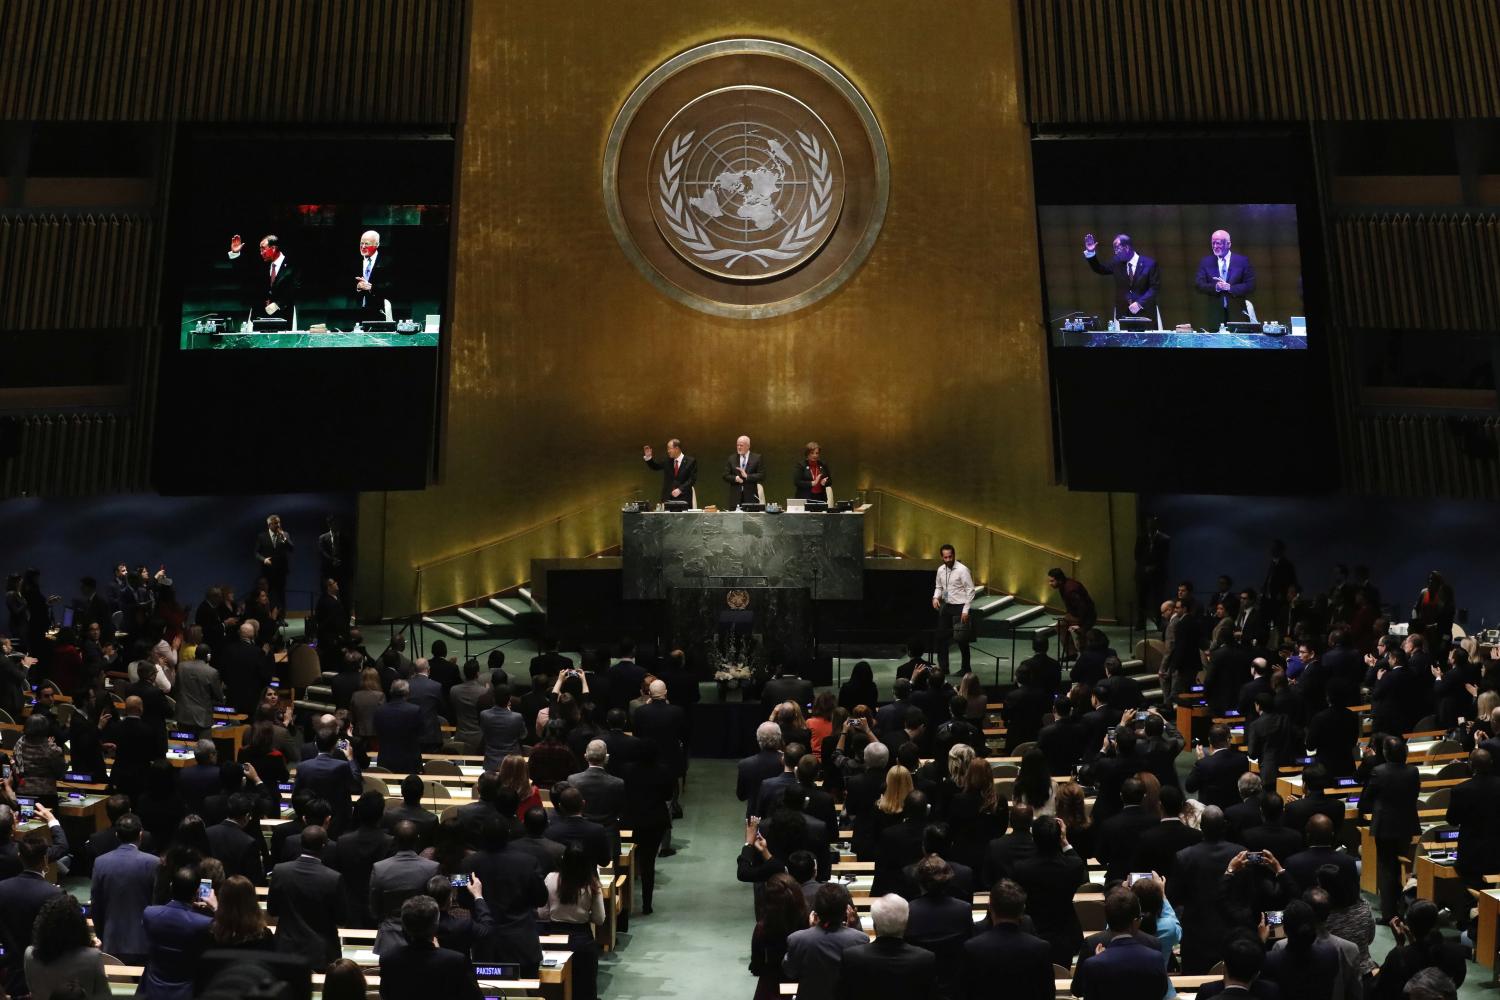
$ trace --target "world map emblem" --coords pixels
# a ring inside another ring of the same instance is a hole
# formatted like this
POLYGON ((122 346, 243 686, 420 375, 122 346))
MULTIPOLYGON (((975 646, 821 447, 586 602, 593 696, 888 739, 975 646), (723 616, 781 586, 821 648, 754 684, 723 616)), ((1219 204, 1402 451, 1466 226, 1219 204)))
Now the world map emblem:
POLYGON ((658 228, 677 253, 694 266, 724 278, 749 281, 773 276, 798 266, 818 252, 837 228, 844 195, 843 166, 835 138, 812 110, 788 95, 762 87, 736 87, 718 91, 690 103, 671 121, 658 140, 652 157, 660 162, 653 181, 653 212, 658 228))
POLYGON ((759 319, 790 313, 834 293, 857 272, 877 241, 889 200, 889 155, 874 110, 841 71, 808 50, 769 39, 742 38, 711 42, 682 52, 647 73, 621 106, 604 147, 603 194, 608 221, 625 256, 658 291, 691 308, 723 317, 759 319))

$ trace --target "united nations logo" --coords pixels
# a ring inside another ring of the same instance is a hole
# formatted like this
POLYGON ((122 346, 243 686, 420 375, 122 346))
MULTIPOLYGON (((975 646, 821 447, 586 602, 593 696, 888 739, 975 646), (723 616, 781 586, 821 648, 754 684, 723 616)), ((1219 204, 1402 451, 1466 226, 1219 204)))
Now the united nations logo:
POLYGON ((785 272, 813 256, 835 231, 843 199, 842 164, 834 137, 811 110, 791 96, 762 87, 735 87, 704 96, 680 111, 659 138, 652 156, 661 163, 655 179, 653 213, 661 234, 686 261, 717 276, 751 281, 785 272))
POLYGON ((750 600, 749 591, 742 589, 729 590, 726 596, 726 603, 729 608, 735 610, 743 610, 749 606, 750 600))
POLYGON ((634 91, 619 114, 607 144, 604 180, 606 206, 620 246, 653 284, 679 301, 717 315, 753 318, 783 314, 823 298, 851 276, 873 246, 883 220, 888 192, 888 157, 873 111, 843 74, 812 54, 778 42, 743 39, 709 44, 679 55, 650 74, 634 91))

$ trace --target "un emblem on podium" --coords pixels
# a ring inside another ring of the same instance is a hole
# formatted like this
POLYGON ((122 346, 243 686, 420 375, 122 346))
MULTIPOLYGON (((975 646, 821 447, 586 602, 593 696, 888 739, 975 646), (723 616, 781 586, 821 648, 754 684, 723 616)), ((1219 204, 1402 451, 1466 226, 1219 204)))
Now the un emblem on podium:
POLYGON ((878 237, 888 197, 889 157, 873 111, 849 81, 829 64, 802 49, 766 40, 744 39, 712 43, 681 54, 649 74, 622 107, 607 142, 603 190, 611 224, 624 252, 654 285, 680 302, 715 315, 751 318, 779 315, 804 307, 831 293, 856 271, 878 237))

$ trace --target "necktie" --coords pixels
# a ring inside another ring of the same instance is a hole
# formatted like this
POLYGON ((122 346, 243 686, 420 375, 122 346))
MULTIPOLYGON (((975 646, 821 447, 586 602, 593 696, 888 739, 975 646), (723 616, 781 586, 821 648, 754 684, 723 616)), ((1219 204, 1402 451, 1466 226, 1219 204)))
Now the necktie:
POLYGON ((273 285, 276 274, 276 265, 273 261, 269 268, 268 286, 273 285))
POLYGON ((679 456, 674 463, 674 478, 680 475, 681 457, 679 456))
MULTIPOLYGON (((1227 281, 1227 257, 1220 257, 1219 262, 1220 281, 1227 281)), ((1228 305, 1227 294, 1221 296, 1221 303, 1226 309, 1228 305)))
POLYGON ((371 257, 366 257, 364 265, 364 280, 368 282, 372 272, 373 258, 371 257))

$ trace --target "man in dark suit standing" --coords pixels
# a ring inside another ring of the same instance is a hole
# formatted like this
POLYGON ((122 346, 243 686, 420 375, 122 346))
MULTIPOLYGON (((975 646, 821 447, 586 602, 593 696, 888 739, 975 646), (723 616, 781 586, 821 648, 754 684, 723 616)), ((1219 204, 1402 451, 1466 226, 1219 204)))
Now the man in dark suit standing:
POLYGON ((396 320, 394 297, 396 284, 395 269, 389 254, 381 252, 380 233, 370 229, 360 236, 358 269, 353 282, 353 304, 359 320, 396 320))
POLYGON ((348 541, 344 532, 340 529, 337 516, 330 513, 325 520, 326 529, 318 538, 318 548, 321 580, 333 579, 339 581, 340 591, 347 591, 349 582, 349 564, 348 541))
POLYGON ((289 560, 294 547, 289 535, 283 530, 280 515, 272 514, 266 519, 266 531, 257 534, 255 548, 257 567, 257 576, 263 576, 267 580, 271 607, 286 610, 285 590, 289 569, 289 560))
POLYGON ((643 453, 644 461, 651 469, 663 471, 663 484, 660 498, 662 503, 677 500, 693 503, 693 490, 697 477, 697 460, 683 453, 680 439, 672 438, 667 443, 667 459, 661 462, 654 459, 652 446, 644 446, 643 453))
POLYGON ((569 776, 567 781, 580 791, 584 798, 584 818, 603 826, 609 830, 617 833, 625 806, 625 781, 609 773, 606 768, 609 758, 608 748, 604 740, 596 739, 589 742, 585 751, 586 769, 569 776))
POLYGON ((554 802, 556 817, 544 834, 547 838, 563 844, 576 843, 595 864, 602 867, 612 863, 612 853, 608 835, 604 827, 583 817, 582 813, 585 805, 583 794, 575 787, 570 786, 563 791, 554 802))
MULTIPOLYGON (((375 711, 374 726, 380 745, 379 764, 392 773, 416 773, 421 771, 421 745, 426 729, 423 709, 409 699, 411 684, 405 680, 397 680, 391 685, 390 700, 375 711)), ((429 683, 440 690, 440 686, 429 679, 429 683)))
POLYGON ((260 844, 246 829, 252 820, 253 800, 249 794, 237 792, 228 797, 226 818, 221 822, 209 827, 207 833, 212 856, 222 861, 226 876, 241 875, 256 885, 266 885, 266 874, 261 858, 260 844))
POLYGON ((934 997, 937 971, 936 957, 932 952, 904 941, 909 915, 909 905, 900 895, 886 895, 875 899, 870 908, 876 936, 872 942, 845 949, 842 954, 837 996, 842 1000, 930 1000, 934 997))
POLYGON ((1102 950, 1079 963, 1072 982, 1072 994, 1085 1000, 1138 1000, 1166 995, 1170 985, 1161 952, 1143 944, 1134 937, 1140 926, 1141 914, 1139 898, 1128 888, 1116 887, 1105 898, 1105 915, 1111 938, 1102 950))
POLYGON ((1469 755, 1472 777, 1452 790, 1445 822, 1459 826, 1457 870, 1472 886, 1483 885, 1483 876, 1500 870, 1500 777, 1493 774, 1493 758, 1488 749, 1478 748, 1469 755))
POLYGON ((318 753, 310 759, 303 758, 296 772, 293 795, 305 790, 310 794, 325 801, 331 807, 334 820, 333 829, 341 832, 346 828, 352 809, 352 798, 362 791, 362 780, 354 765, 340 748, 338 730, 331 725, 317 731, 315 743, 318 753))
POLYGON ((750 451, 751 439, 743 435, 737 438, 735 452, 726 460, 725 469, 722 477, 729 487, 726 509, 733 510, 743 503, 759 503, 758 487, 764 480, 761 455, 750 451))
POLYGON ((1216 805, 1225 810, 1240 802, 1237 786, 1238 778, 1249 770, 1249 758, 1242 752, 1230 745, 1230 729, 1223 723, 1210 727, 1208 748, 1199 747, 1196 751, 1197 759, 1186 780, 1186 791, 1193 793, 1206 805, 1216 805))
POLYGON ((1256 286, 1256 275, 1253 267, 1248 259, 1231 251, 1231 235, 1225 230, 1215 230, 1211 236, 1211 254, 1201 258, 1195 280, 1195 287, 1207 304, 1204 327, 1216 331, 1222 323, 1240 321, 1246 317, 1246 298, 1254 293, 1256 286))
POLYGON ((275 866, 272 872, 267 907, 269 913, 277 918, 275 941, 278 952, 302 955, 314 969, 324 968, 340 956, 338 929, 343 918, 343 890, 339 873, 323 864, 320 858, 328 842, 327 832, 322 826, 308 826, 301 833, 301 850, 297 858, 275 866))
POLYGON ((91 882, 91 900, 95 930, 104 951, 131 964, 144 962, 148 947, 141 920, 146 907, 151 905, 159 859, 139 849, 139 842, 142 836, 141 821, 133 814, 127 813, 116 820, 113 830, 119 841, 119 847, 99 858, 95 863, 91 882))
POLYGON ((133 695, 126 698, 123 716, 117 724, 105 730, 109 739, 116 743, 115 759, 110 778, 111 790, 137 799, 145 790, 147 772, 151 763, 165 758, 167 749, 166 731, 159 726, 148 725, 143 718, 144 705, 140 698, 133 695))
POLYGON ((1177 855, 1175 877, 1168 882, 1168 897, 1179 914, 1183 929, 1182 960, 1184 971, 1190 974, 1203 974, 1223 957, 1223 946, 1228 927, 1222 903, 1222 882, 1230 861, 1243 850, 1242 845, 1226 840, 1228 825, 1223 812, 1218 806, 1206 806, 1199 823, 1203 841, 1183 849, 1177 855))
POLYGON ((1175 875, 1177 852, 1202 841, 1201 833, 1183 821, 1184 794, 1177 786, 1164 785, 1160 793, 1162 820, 1140 832, 1135 845, 1134 859, 1128 870, 1135 872, 1154 872, 1169 880, 1175 875))
POLYGON ((738 762, 736 795, 739 799, 746 802, 746 818, 753 816, 758 803, 760 786, 764 780, 783 773, 782 749, 783 745, 781 729, 775 722, 764 722, 757 727, 756 738, 759 749, 757 753, 738 762))
POLYGON ((252 319, 279 317, 285 319, 289 326, 292 322, 293 310, 300 293, 301 277, 300 270, 291 264, 281 249, 277 235, 266 235, 259 243, 258 261, 244 252, 244 242, 237 233, 231 239, 227 256, 243 287, 246 303, 252 319))
POLYGON ((479 1000, 481 993, 468 955, 436 946, 436 938, 440 916, 438 904, 428 895, 414 895, 402 904, 398 920, 403 941, 380 951, 381 1000, 424 995, 450 997, 456 1000, 479 1000))
POLYGON ((964 997, 982 997, 996 995, 1002 982, 1007 1000, 1052 1000, 1055 993, 1050 946, 1044 940, 1022 930, 1020 925, 1026 909, 1027 899, 1025 891, 1014 881, 1004 879, 996 882, 990 892, 989 927, 968 940, 963 947, 963 967, 964 997))
POLYGON ((1137 253, 1128 234, 1120 233, 1112 242, 1113 256, 1109 261, 1101 261, 1097 254, 1098 242, 1091 233, 1084 236, 1084 256, 1089 267, 1097 274, 1113 276, 1115 280, 1115 315, 1117 319, 1137 316, 1148 317, 1155 323, 1158 304, 1158 292, 1161 280, 1159 268, 1155 260, 1137 253))
POLYGON ((1403 739, 1389 736, 1385 746, 1385 762, 1372 769, 1359 798, 1358 809, 1360 816, 1370 816, 1370 829, 1376 845, 1377 883, 1381 909, 1381 921, 1386 923, 1398 915, 1402 896, 1400 858, 1411 856, 1413 839, 1420 831, 1418 804, 1421 778, 1417 768, 1407 763, 1407 748, 1403 739))
POLYGON ((1315 813, 1308 821, 1304 832, 1305 848, 1293 855, 1284 865, 1303 892, 1318 886, 1318 870, 1329 864, 1337 869, 1339 879, 1352 900, 1358 892, 1359 874, 1356 861, 1351 855, 1335 847, 1335 828, 1327 816, 1315 813))
POLYGON ((1104 820, 1100 827, 1096 855, 1106 866, 1106 882, 1124 880, 1130 872, 1140 838, 1145 831, 1160 824, 1158 818, 1144 807, 1145 785, 1137 776, 1124 779, 1120 791, 1123 809, 1104 820))
POLYGON ((19 843, 19 854, 22 870, 19 874, 0 882, 0 928, 7 946, 4 962, 8 994, 14 998, 30 994, 25 979, 23 958, 33 934, 33 925, 44 904, 64 890, 46 880, 44 875, 50 842, 42 836, 33 832, 19 843))
MULTIPOLYGON (((405 904, 412 897, 424 892, 428 880, 439 873, 439 863, 417 855, 418 837, 415 825, 403 822, 397 824, 394 833, 394 854, 373 864, 369 879, 369 896, 370 912, 379 923, 374 951, 382 956, 410 942, 404 935, 400 915, 405 904)), ((433 929, 424 940, 430 941, 436 927, 436 914, 434 905, 433 929)))

